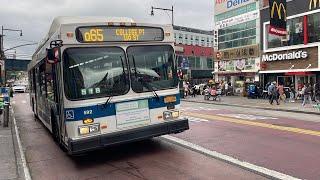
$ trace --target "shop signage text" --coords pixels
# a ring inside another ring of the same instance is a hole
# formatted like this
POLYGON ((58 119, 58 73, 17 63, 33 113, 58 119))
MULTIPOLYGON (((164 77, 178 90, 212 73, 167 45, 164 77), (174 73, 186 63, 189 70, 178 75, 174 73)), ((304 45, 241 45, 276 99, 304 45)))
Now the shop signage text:
POLYGON ((287 53, 277 54, 266 55, 266 54, 262 56, 262 61, 265 62, 276 61, 289 60, 304 59, 308 58, 308 52, 303 50, 299 50, 301 51, 287 53))
POLYGON ((238 48, 221 51, 219 53, 221 54, 221 58, 219 58, 223 60, 240 59, 254 57, 258 57, 259 55, 259 45, 252 45, 254 46, 249 46, 238 48))
POLYGON ((309 6, 309 10, 313 10, 314 9, 320 8, 320 0, 310 0, 309 6))
POLYGON ((226 12, 227 11, 244 6, 251 3, 256 2, 256 0, 215 0, 215 15, 226 12))
POLYGON ((269 7, 270 13, 270 20, 269 33, 272 34, 280 36, 286 36, 287 34, 286 25, 287 17, 286 0, 269 0, 269 4, 270 8, 269 7))
POLYGON ((238 24, 254 20, 258 18, 259 18, 259 10, 255 10, 257 11, 254 11, 240 15, 233 17, 220 21, 216 22, 215 27, 216 25, 216 29, 220 29, 224 28, 238 24))

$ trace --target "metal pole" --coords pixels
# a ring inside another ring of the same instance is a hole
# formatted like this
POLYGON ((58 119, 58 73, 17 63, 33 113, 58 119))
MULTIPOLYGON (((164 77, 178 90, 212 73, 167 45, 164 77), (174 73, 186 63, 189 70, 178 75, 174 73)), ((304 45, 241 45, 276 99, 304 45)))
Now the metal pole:
POLYGON ((174 26, 174 10, 172 5, 172 26, 174 26))
POLYGON ((5 103, 4 105, 4 109, 3 122, 3 127, 8 127, 9 119, 9 104, 5 103))

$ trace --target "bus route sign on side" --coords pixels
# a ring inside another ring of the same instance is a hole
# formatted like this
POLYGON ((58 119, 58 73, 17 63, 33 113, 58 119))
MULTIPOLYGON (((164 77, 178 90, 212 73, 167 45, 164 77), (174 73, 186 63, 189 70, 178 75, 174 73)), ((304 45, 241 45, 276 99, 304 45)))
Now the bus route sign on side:
POLYGON ((4 108, 4 104, 9 104, 10 100, 10 95, 9 97, 10 89, 5 87, 0 87, 0 109, 3 109, 4 108))

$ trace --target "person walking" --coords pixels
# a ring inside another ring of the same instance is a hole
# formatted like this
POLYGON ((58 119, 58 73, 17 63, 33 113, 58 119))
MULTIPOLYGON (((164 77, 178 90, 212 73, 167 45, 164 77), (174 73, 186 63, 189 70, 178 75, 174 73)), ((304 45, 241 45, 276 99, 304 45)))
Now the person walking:
POLYGON ((286 96, 284 92, 284 86, 281 84, 279 84, 277 88, 277 90, 279 94, 279 102, 282 101, 285 103, 286 101, 286 96))
POLYGON ((317 82, 315 85, 315 89, 314 87, 315 93, 315 100, 317 104, 320 104, 320 82, 317 82))
POLYGON ((309 102, 311 106, 312 104, 312 100, 311 96, 312 92, 312 86, 311 88, 310 84, 306 84, 308 85, 305 85, 304 90, 304 97, 302 105, 304 108, 306 104, 307 99, 309 102))
POLYGON ((278 96, 277 88, 276 87, 276 83, 274 82, 270 84, 268 88, 269 102, 272 106, 273 105, 273 101, 276 100, 277 104, 278 105, 279 105, 278 96))
POLYGON ((293 86, 291 86, 289 90, 290 96, 290 100, 288 100, 292 103, 295 102, 295 90, 293 86))

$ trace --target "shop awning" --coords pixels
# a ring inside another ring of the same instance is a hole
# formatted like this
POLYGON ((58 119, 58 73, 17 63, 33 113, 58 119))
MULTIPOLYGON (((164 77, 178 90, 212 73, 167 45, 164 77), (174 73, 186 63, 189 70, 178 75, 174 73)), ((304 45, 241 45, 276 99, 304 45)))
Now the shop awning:
POLYGON ((309 75, 314 75, 314 73, 310 72, 288 72, 284 74, 287 76, 296 75, 304 76, 309 75))

